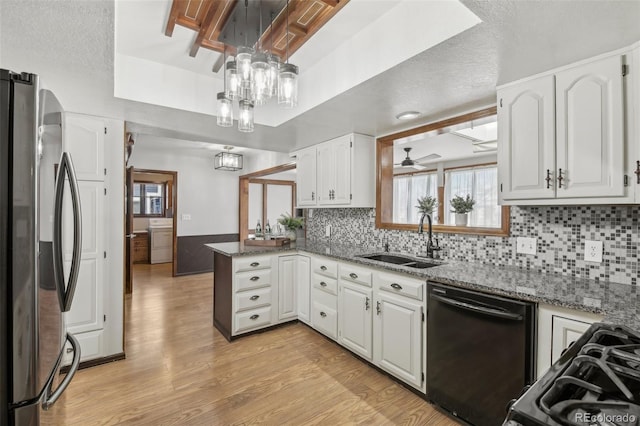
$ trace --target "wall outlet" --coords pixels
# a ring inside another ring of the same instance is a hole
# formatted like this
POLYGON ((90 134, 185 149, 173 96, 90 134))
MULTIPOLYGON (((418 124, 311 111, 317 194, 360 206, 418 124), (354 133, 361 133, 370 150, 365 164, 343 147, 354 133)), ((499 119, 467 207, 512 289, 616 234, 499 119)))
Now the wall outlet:
POLYGON ((182 214, 181 217, 182 220, 185 221, 190 221, 191 219, 191 215, 189 214, 182 214))
POLYGON ((325 235, 326 237, 330 237, 331 235, 331 225, 329 224, 330 225, 326 225, 325 235))
POLYGON ((313 216, 313 209, 311 208, 309 209, 308 210, 308 218, 312 218, 313 216))
POLYGON ((595 241, 585 240, 585 251, 584 255, 585 261, 601 263, 603 256, 603 245, 602 241, 595 241))
POLYGON ((537 242, 536 238, 522 237, 517 237, 516 242, 516 253, 535 255, 537 251, 537 242))

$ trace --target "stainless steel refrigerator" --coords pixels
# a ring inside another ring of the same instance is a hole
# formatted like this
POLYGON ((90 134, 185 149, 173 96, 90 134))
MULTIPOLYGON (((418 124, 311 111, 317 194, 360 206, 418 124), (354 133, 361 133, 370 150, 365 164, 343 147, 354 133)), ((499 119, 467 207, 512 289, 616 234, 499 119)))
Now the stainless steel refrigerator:
POLYGON ((0 425, 30 426, 39 424, 41 411, 53 405, 68 385, 78 368, 80 357, 80 347, 74 337, 66 334, 63 313, 70 309, 80 266, 81 236, 81 216, 79 194, 71 156, 62 150, 61 107, 53 93, 40 87, 39 79, 35 74, 17 73, 0 69, 0 342, 0 425), (58 374, 66 340, 75 352, 69 371, 62 380, 58 374), (63 235, 73 232, 73 255, 70 267, 63 262, 63 235), (72 205, 72 221, 63 220, 63 203, 72 205))

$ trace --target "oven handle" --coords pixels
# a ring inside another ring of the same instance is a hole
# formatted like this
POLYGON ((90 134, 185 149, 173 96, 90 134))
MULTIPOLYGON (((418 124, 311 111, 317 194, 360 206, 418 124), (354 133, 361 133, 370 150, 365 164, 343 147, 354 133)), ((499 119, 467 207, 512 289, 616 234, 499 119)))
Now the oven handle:
POLYGON ((430 297, 438 301, 452 306, 471 311, 508 320, 517 321, 522 321, 524 317, 520 314, 512 313, 488 308, 467 303, 441 296, 431 293, 430 297))

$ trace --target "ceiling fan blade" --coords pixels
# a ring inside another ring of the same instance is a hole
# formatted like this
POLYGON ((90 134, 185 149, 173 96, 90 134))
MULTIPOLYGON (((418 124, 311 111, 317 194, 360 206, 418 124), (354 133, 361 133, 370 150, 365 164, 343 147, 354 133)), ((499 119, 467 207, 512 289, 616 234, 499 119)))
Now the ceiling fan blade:
POLYGON ((434 153, 429 155, 428 155, 415 160, 414 159, 415 163, 421 163, 427 161, 434 160, 442 157, 441 156, 441 155, 434 153))
POLYGON ((421 165, 416 163, 412 167, 417 170, 424 170, 428 168, 426 167, 421 165))

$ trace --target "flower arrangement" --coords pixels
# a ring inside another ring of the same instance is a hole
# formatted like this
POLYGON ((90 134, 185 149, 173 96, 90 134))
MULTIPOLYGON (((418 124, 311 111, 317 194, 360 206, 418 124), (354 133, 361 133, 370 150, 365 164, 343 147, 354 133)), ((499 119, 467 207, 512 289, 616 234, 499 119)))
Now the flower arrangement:
POLYGON ((418 203, 416 207, 421 214, 427 214, 431 215, 435 209, 438 204, 436 198, 428 195, 422 197, 418 197, 417 201, 418 203))
POLYGON ((277 222, 282 225, 286 229, 290 231, 294 231, 298 229, 303 227, 304 223, 304 217, 296 218, 287 213, 283 213, 277 222))
POLYGON ((472 211, 475 204, 475 200, 468 194, 467 194, 466 198, 458 195, 454 196, 450 201, 453 213, 461 214, 468 213, 472 211))

